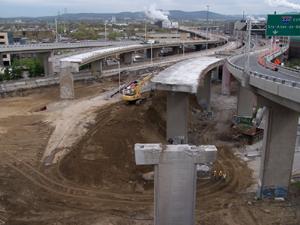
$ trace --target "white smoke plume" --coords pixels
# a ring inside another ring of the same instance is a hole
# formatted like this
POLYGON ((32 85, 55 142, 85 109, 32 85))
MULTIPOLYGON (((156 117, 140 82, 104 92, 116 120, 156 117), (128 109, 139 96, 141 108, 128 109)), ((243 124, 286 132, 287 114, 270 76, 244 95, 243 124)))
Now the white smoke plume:
POLYGON ((294 3, 287 0, 266 0, 269 5, 272 6, 278 7, 278 6, 290 8, 297 10, 300 10, 300 4, 294 3))
POLYGON ((163 11, 156 9, 156 5, 154 4, 152 5, 147 9, 145 11, 146 16, 150 19, 154 21, 162 20, 163 21, 169 21, 168 14, 169 16, 169 12, 165 11, 163 11))
POLYGON ((249 15, 248 17, 247 15, 247 20, 251 20, 252 22, 256 23, 264 21, 266 21, 266 18, 262 17, 256 17, 249 15))

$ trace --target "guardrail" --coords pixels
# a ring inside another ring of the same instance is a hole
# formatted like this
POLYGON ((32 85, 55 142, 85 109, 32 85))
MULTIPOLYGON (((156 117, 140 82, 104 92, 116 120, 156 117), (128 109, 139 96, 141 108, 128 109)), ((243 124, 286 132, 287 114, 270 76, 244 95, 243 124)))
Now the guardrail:
POLYGON ((289 48, 289 46, 284 46, 284 47, 276 49, 276 50, 272 52, 274 53, 268 54, 265 56, 266 64, 270 65, 274 67, 279 68, 290 71, 294 72, 299 73, 300 76, 300 70, 295 69, 272 63, 272 59, 273 60, 277 57, 285 53, 289 48))
MULTIPOLYGON (((259 73, 255 71, 249 71, 249 75, 254 77, 264 79, 269 81, 272 82, 283 85, 295 88, 300 88, 300 82, 294 81, 288 79, 284 79, 280 78, 274 76, 261 73, 259 73)), ((234 58, 232 57, 230 58, 228 58, 227 61, 228 64, 235 69, 241 71, 239 72, 245 73, 245 69, 242 67, 240 67, 232 63, 231 60, 234 58)))

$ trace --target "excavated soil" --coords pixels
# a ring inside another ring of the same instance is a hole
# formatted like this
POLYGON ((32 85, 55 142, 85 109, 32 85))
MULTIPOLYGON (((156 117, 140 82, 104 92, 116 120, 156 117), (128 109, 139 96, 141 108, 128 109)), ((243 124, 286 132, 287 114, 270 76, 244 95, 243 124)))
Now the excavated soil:
MULTIPOLYGON (((40 161, 41 155, 54 128, 43 122, 44 116, 43 112, 32 113, 34 109, 54 101, 56 97, 49 97, 52 89, 37 93, 31 93, 23 97, 15 97, 0 100, 0 224, 19 225, 148 225, 153 224, 153 182, 142 180, 142 174, 152 170, 152 167, 135 166, 133 146, 136 142, 144 143, 151 142, 164 143, 165 137, 165 96, 162 92, 140 105, 126 105, 121 102, 99 109, 95 124, 89 126, 88 131, 73 147, 68 155, 57 165, 45 168, 40 161)), ((204 179, 198 179, 197 195, 196 224, 207 225, 295 225, 300 224, 299 191, 293 190, 290 199, 284 202, 264 201, 254 200, 255 193, 246 193, 247 188, 254 182, 251 177, 252 173, 247 164, 236 156, 231 149, 242 144, 233 138, 233 134, 230 128, 230 119, 235 111, 236 97, 220 96, 220 84, 213 88, 213 113, 212 117, 203 112, 195 103, 195 99, 191 98, 189 138, 193 144, 216 144, 218 148, 218 158, 213 170, 221 170, 227 174, 226 180, 204 179)), ((94 95, 105 90, 104 84, 81 85, 83 96, 94 95)))
POLYGON ((164 132, 165 122, 153 107, 153 102, 156 106, 159 102, 159 98, 156 98, 157 101, 149 100, 141 105, 127 105, 121 102, 105 108, 98 112, 97 123, 91 127, 88 132, 74 148, 69 155, 62 160, 60 164, 60 170, 64 177, 77 183, 84 185, 95 185, 104 188, 109 188, 112 190, 130 191, 135 186, 140 174, 151 170, 151 168, 136 166, 134 158, 134 143, 164 143, 164 132))

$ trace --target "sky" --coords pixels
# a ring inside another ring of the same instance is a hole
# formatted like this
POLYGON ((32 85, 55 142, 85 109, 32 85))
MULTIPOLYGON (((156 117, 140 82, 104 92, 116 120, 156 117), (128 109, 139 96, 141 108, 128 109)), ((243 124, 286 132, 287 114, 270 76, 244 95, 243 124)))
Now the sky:
POLYGON ((272 13, 275 11, 280 12, 284 12, 293 11, 293 5, 300 4, 300 0, 250 0, 246 1, 240 0, 165 0, 0 0, 0 17, 5 17, 28 16, 32 17, 41 16, 52 16, 57 15, 59 11, 63 13, 66 9, 68 13, 88 13, 86 12, 93 13, 115 12, 126 11, 144 11, 153 4, 155 4, 157 8, 165 10, 171 10, 175 9, 187 11, 191 11, 206 10, 206 6, 209 5, 211 11, 223 14, 234 15, 243 13, 244 10, 247 15, 252 15, 272 13))

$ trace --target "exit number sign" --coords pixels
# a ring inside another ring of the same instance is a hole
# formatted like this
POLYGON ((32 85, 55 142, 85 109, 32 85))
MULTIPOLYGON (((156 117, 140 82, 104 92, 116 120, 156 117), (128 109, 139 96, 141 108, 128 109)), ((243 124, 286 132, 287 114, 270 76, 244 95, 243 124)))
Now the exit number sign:
POLYGON ((300 15, 296 14, 290 14, 286 15, 268 15, 267 26, 266 35, 269 36, 300 36, 300 15))

